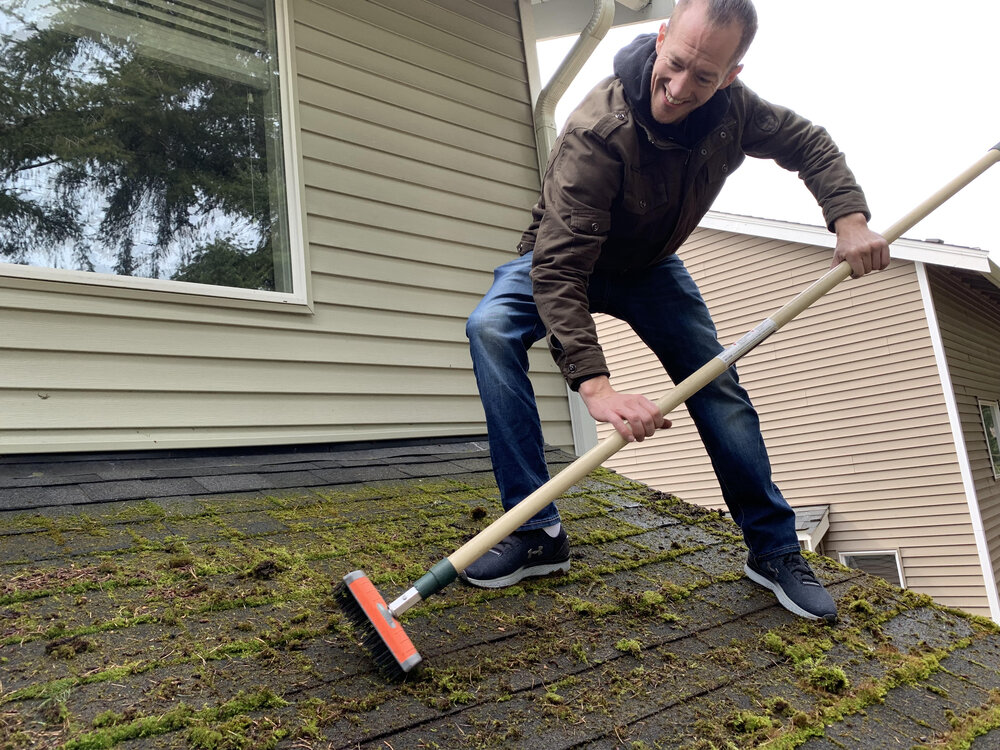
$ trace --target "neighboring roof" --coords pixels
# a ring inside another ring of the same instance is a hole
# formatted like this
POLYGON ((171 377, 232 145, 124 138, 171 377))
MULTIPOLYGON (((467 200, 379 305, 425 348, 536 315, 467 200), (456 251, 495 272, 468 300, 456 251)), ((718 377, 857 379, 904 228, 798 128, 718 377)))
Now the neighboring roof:
MULTIPOLYGON (((497 492, 482 442, 448 444, 329 447, 259 451, 0 458, 0 583, 0 745, 13 747, 552 748, 832 748, 995 747, 1000 743, 1000 632, 988 621, 934 605, 930 600, 819 557, 813 563, 838 601, 843 621, 834 629, 797 619, 743 575, 744 548, 736 527, 717 513, 693 506, 604 470, 596 471, 559 501, 574 546, 571 574, 491 592, 455 584, 405 615, 404 626, 426 662, 406 684, 387 684, 376 675, 330 595, 333 583, 357 567, 390 599, 484 525, 496 511, 497 492)), ((572 457, 550 449, 552 470, 560 470, 572 457)))
POLYGON ((823 538, 830 525, 829 520, 830 508, 828 504, 819 505, 799 506, 794 508, 796 532, 800 543, 804 542, 808 543, 806 549, 815 550, 823 538))
MULTIPOLYGON (((799 223, 711 211, 700 222, 699 227, 831 248, 835 247, 836 237, 824 227, 799 223)), ((915 240, 904 237, 891 244, 891 256, 896 259, 913 261, 976 272, 989 279, 996 285, 1000 287, 1000 269, 991 261, 987 250, 947 244, 937 240, 915 240)))

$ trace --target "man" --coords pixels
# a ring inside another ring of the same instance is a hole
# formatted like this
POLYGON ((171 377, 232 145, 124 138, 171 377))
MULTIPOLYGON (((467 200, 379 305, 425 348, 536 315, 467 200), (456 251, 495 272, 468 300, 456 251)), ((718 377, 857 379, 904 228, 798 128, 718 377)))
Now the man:
MULTIPOLYGON (((547 480, 540 421, 527 371, 527 349, 543 336, 569 385, 579 393, 594 419, 611 423, 627 441, 640 441, 671 424, 646 397, 614 390, 590 313, 603 312, 627 321, 660 360, 673 382, 679 382, 723 350, 706 306, 676 252, 711 205, 727 177, 748 155, 775 160, 783 168, 797 171, 822 208, 827 226, 838 236, 832 265, 848 260, 855 278, 889 265, 886 240, 868 229, 867 201, 828 133, 789 110, 764 102, 737 80, 743 57, 755 33, 758 19, 750 0, 679 0, 670 20, 656 35, 642 35, 615 56, 615 75, 598 84, 570 116, 550 156, 540 196, 519 247, 520 257, 496 269, 494 284, 469 319, 467 329, 476 376, 487 419, 493 465, 504 508, 509 509, 547 480)), ((772 590, 786 608, 806 618, 836 621, 836 606, 799 553, 793 512, 773 482, 756 414, 732 367, 686 402, 720 481, 723 496, 750 549, 744 571, 754 581, 772 590)), ((552 503, 464 571, 463 579, 476 586, 501 587, 528 577, 569 570, 569 542, 552 503)))

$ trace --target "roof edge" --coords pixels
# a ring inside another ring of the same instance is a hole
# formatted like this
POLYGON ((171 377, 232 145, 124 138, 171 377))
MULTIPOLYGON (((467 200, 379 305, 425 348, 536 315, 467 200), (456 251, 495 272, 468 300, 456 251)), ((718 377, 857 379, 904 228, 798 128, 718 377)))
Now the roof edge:
MULTIPOLYGON (((699 224, 702 228, 727 231, 830 248, 835 247, 835 236, 824 227, 779 220, 761 218, 721 212, 709 211, 699 224)), ((987 250, 947 244, 937 241, 907 239, 903 238, 890 245, 891 256, 895 259, 978 272, 1000 286, 1000 268, 991 261, 987 250)))

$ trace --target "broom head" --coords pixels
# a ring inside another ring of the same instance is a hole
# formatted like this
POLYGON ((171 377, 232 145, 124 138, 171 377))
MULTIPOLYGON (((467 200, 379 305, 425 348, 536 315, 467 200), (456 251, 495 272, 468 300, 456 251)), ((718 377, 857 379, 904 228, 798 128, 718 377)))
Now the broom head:
POLYGON ((341 608, 362 634, 362 645, 370 655, 379 669, 385 676, 395 679, 403 679, 422 659, 400 624, 367 576, 359 569, 344 576, 342 583, 335 588, 334 595, 341 608))

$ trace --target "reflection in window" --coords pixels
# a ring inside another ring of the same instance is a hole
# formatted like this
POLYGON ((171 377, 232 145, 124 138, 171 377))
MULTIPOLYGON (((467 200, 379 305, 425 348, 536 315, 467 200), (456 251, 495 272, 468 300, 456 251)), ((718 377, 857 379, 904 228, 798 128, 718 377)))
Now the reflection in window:
POLYGON ((840 554, 841 562, 849 567, 861 570, 872 575, 878 576, 899 587, 906 586, 898 551, 891 551, 844 553, 840 554))
POLYGON ((989 401, 979 400, 979 407, 994 478, 1000 478, 1000 408, 997 401, 989 401))
POLYGON ((0 262, 265 290, 292 292, 286 221, 274 8, 272 0, 13 0, 0 6, 0 241, 0 262))

